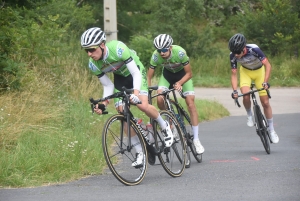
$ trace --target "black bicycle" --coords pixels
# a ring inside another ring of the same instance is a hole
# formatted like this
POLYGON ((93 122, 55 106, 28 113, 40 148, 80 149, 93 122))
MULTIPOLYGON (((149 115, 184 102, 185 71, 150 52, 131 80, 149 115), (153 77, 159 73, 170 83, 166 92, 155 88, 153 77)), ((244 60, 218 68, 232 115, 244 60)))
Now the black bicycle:
MULTIPOLYGON (((164 91, 161 93, 154 96, 152 97, 156 97, 162 95, 164 98, 165 105, 166 109, 172 113, 176 118, 179 123, 185 139, 187 147, 186 149, 187 153, 187 158, 186 167, 190 167, 191 163, 190 151, 193 155, 197 162, 200 163, 202 162, 202 154, 197 154, 196 149, 193 142, 193 137, 194 139, 193 133, 191 120, 189 115, 186 111, 181 105, 178 101, 175 91, 174 87, 173 89, 169 89, 164 91), (171 99, 169 94, 171 93, 171 91, 173 95, 173 99, 171 99)), ((181 91, 178 91, 181 97, 185 99, 186 98, 182 93, 181 91)))
MULTIPOLYGON (((139 184, 144 179, 147 169, 147 162, 149 146, 146 142, 146 133, 133 115, 130 109, 130 95, 133 91, 133 89, 126 89, 124 86, 121 91, 100 99, 95 100, 90 98, 92 113, 97 103, 114 98, 120 98, 123 103, 123 110, 107 119, 102 132, 102 148, 107 165, 115 177, 122 183, 130 186, 139 184), (143 155, 143 163, 137 167, 132 167, 132 164, 141 151, 143 155), (135 141, 133 144, 131 138, 136 135, 135 141), (140 150, 136 150, 138 146, 140 150)), ((158 123, 154 120, 151 120, 154 134, 156 147, 152 147, 151 152, 159 156, 165 154, 169 161, 159 160, 168 174, 174 177, 180 176, 183 172, 184 166, 180 165, 185 159, 184 155, 185 151, 184 143, 173 143, 172 149, 165 147, 163 139, 158 123), (181 156, 182 161, 178 161, 177 157, 173 157, 175 148, 181 156), (174 166, 169 166, 166 162, 171 164, 174 166)), ((173 123, 177 120, 167 111, 161 111, 160 114, 163 118, 173 123)), ((106 110, 103 114, 107 114, 106 110)))
MULTIPOLYGON (((152 119, 150 119, 150 123, 153 125, 154 131, 154 137, 155 141, 154 146, 155 146, 157 154, 153 153, 153 148, 151 148, 154 144, 150 144, 150 148, 150 150, 148 145, 149 155, 148 159, 158 156, 159 160, 161 164, 165 170, 170 176, 175 177, 181 176, 185 168, 186 158, 186 147, 184 138, 181 131, 180 126, 173 114, 166 110, 162 110, 160 113, 161 117, 166 121, 172 126, 172 130, 179 134, 175 139, 171 147, 165 147, 164 142, 163 134, 158 127, 158 123, 152 119)), ((153 98, 152 94, 154 90, 157 90, 157 86, 152 87, 148 87, 148 100, 149 104, 152 104, 152 100, 153 98)))
MULTIPOLYGON (((248 92, 244 94, 239 94, 238 97, 240 97, 251 94, 250 95, 253 103, 253 109, 254 117, 255 121, 256 131, 259 136, 264 147, 266 152, 269 154, 270 154, 270 142, 272 143, 270 139, 270 136, 268 128, 269 126, 267 121, 264 115, 261 110, 259 105, 257 102, 256 98, 255 93, 266 89, 262 88, 254 90, 255 89, 253 89, 255 85, 256 84, 252 83, 250 89, 252 89, 248 92)), ((238 99, 235 99, 235 101, 239 108, 240 107, 241 107, 238 101, 238 99)), ((270 90, 266 90, 267 93, 269 98, 271 98, 269 91, 270 90)))

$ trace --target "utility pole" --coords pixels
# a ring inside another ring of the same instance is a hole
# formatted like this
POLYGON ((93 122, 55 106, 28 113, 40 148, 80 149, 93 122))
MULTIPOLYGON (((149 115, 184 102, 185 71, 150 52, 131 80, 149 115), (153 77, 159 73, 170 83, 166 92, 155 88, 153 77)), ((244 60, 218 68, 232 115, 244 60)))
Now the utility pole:
POLYGON ((117 26, 117 17, 116 4, 116 0, 104 0, 104 31, 106 34, 107 41, 116 40, 117 40, 117 31, 118 33, 117 26))

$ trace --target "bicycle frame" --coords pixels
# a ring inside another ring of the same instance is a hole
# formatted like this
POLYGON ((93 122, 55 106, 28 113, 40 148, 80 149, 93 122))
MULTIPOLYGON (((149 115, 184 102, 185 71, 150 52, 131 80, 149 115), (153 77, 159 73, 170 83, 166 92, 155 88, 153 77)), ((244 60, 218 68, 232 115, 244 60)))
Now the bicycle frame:
MULTIPOLYGON (((185 128, 183 121, 184 123, 183 117, 181 115, 184 115, 188 122, 192 121, 191 120, 189 116, 190 115, 184 114, 182 114, 178 117, 179 124, 180 122, 182 129, 183 130, 185 134, 189 134, 188 133, 186 129, 186 126, 185 128)), ((173 103, 177 106, 175 107, 181 108, 179 109, 183 112, 182 113, 186 113, 186 112, 183 107, 179 102, 176 95, 175 90, 172 91, 174 100, 173 103)), ((183 92, 179 91, 180 96, 185 99, 186 97, 181 93, 183 92)), ((188 141, 190 140, 188 136, 187 137, 188 141)), ((172 101, 172 99, 169 100, 172 101)), ((182 112, 178 111, 180 113, 182 112)), ((189 143, 191 143, 190 141, 189 143)), ((175 111, 174 112, 175 114, 175 111)))
MULTIPOLYGON (((158 96, 162 96, 164 97, 164 101, 166 105, 165 105, 171 113, 175 116, 177 120, 184 132, 184 135, 186 132, 185 127, 186 126, 182 125, 183 120, 181 116, 179 117, 177 117, 176 112, 172 106, 171 101, 178 107, 183 111, 184 111, 183 107, 179 104, 176 94, 175 90, 174 88, 165 91, 159 94, 152 96, 152 98, 154 98, 158 96), (174 100, 173 101, 170 97, 170 93, 172 92, 174 100)), ((180 93, 181 97, 185 99, 186 98, 179 90, 179 95, 180 93)), ((186 117, 187 115, 189 122, 190 120, 187 114, 186 117)))
MULTIPOLYGON (((123 110, 123 111, 118 110, 118 113, 123 114, 126 119, 127 127, 128 141, 128 145, 126 148, 127 151, 130 151, 132 149, 131 140, 131 130, 130 132, 131 124, 131 118, 135 123, 136 121, 132 113, 130 110, 130 105, 131 105, 129 97, 130 95, 133 91, 133 89, 126 89, 125 87, 121 87, 123 91, 113 94, 104 98, 102 98, 94 100, 93 98, 90 98, 92 113, 94 113, 94 111, 95 105, 101 102, 114 98, 122 98, 122 102, 124 103, 123 110)), ((124 152, 123 146, 124 132, 121 132, 121 141, 120 139, 121 147, 121 152, 124 152)), ((136 124, 144 139, 144 132, 142 128, 139 124, 136 123, 136 124)), ((108 112, 103 112, 103 114, 108 114, 108 112)), ((124 127, 124 122, 122 122, 122 127, 124 127)))

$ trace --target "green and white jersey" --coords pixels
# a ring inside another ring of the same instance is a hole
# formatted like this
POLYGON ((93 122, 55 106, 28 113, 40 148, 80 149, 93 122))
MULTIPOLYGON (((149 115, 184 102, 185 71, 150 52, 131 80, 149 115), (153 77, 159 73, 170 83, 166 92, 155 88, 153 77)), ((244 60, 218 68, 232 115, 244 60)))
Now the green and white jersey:
POLYGON ((122 75, 120 76, 127 77, 129 74, 130 76, 130 72, 125 64, 129 63, 133 59, 138 66, 140 63, 139 57, 137 55, 135 51, 128 48, 123 42, 115 40, 113 40, 107 43, 106 42, 107 51, 105 56, 104 54, 103 60, 100 60, 96 61, 91 58, 89 60, 89 68, 93 73, 94 74, 98 76, 108 73, 112 72, 115 74, 122 75))
POLYGON ((189 58, 187 55, 185 50, 181 47, 177 45, 172 45, 172 51, 170 57, 166 60, 161 57, 159 53, 155 50, 152 55, 150 62, 150 68, 154 69, 161 66, 167 70, 173 73, 174 73, 178 72, 184 68, 184 66, 188 64, 189 62, 189 58))

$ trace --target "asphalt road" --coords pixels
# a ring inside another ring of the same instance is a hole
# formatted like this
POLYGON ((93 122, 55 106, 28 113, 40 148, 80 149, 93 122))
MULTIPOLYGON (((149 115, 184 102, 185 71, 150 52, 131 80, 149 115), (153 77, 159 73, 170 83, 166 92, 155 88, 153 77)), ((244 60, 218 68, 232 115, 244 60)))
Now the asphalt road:
POLYGON ((300 88, 273 89, 271 93, 275 127, 280 139, 280 143, 271 145, 271 154, 269 155, 265 152, 263 146, 255 132, 255 127, 250 128, 246 126, 245 109, 236 107, 230 99, 231 89, 196 89, 198 98, 213 99, 223 104, 230 112, 232 116, 209 122, 202 122, 199 126, 201 141, 206 150, 203 156, 203 163, 198 163, 193 159, 191 168, 185 170, 184 174, 178 178, 171 178, 159 164, 149 167, 146 177, 140 185, 131 187, 125 186, 115 179, 113 175, 108 171, 103 175, 95 176, 64 184, 33 188, 11 189, 0 189, 0 201, 71 201, 128 200, 190 200, 217 201, 244 200, 283 201, 300 201, 300 130, 299 126, 300 120, 300 88))

